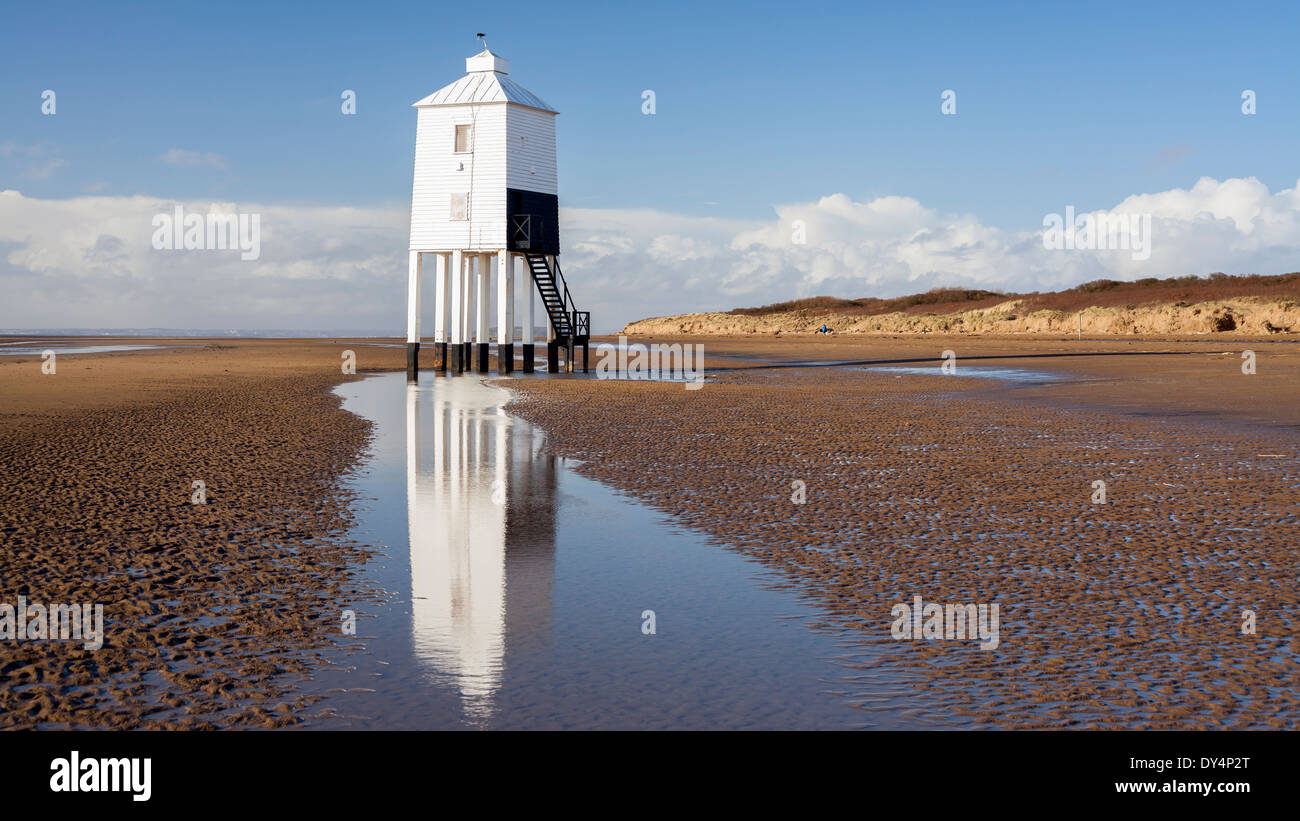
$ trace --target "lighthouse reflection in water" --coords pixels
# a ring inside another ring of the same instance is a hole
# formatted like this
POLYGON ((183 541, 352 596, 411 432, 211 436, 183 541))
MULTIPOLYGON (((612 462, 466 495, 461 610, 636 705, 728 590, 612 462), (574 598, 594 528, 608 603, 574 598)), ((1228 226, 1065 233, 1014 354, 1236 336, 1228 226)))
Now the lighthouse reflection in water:
POLYGON ((880 669, 873 656, 847 650, 835 630, 811 629, 804 616, 825 619, 769 571, 681 526, 679 520, 572 470, 574 463, 549 455, 544 429, 503 412, 511 392, 474 376, 422 375, 418 388, 406 385, 403 373, 385 373, 342 385, 343 407, 375 422, 371 459, 348 480, 358 499, 350 539, 376 547, 374 558, 359 569, 361 586, 379 593, 374 603, 358 601, 359 634, 343 636, 337 652, 309 681, 320 718, 311 727, 374 729, 804 729, 867 726, 892 729, 931 725, 900 712, 916 709, 916 683, 880 669), (657 633, 643 631, 646 609, 657 613, 657 633), (852 663, 852 680, 845 679, 841 657, 852 663))
POLYGON ((545 435, 532 426, 511 418, 500 406, 500 392, 470 377, 438 378, 436 390, 406 387, 406 452, 413 639, 416 658, 435 677, 449 680, 459 691, 467 719, 489 719, 494 713, 494 698, 503 685, 507 647, 512 653, 550 640, 554 570, 556 459, 541 452, 545 435))

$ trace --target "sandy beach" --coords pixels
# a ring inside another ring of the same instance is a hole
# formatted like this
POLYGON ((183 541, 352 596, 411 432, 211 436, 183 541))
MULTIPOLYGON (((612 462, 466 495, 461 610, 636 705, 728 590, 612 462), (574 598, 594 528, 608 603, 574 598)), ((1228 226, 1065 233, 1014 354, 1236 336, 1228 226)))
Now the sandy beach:
POLYGON ((0 666, 7 684, 0 692, 0 727, 185 728, 220 726, 278 727, 297 723, 310 704, 294 694, 294 683, 311 670, 314 650, 327 646, 339 632, 339 612, 366 595, 349 582, 367 550, 339 538, 349 520, 347 496, 335 480, 362 455, 368 436, 366 422, 341 410, 328 388, 342 380, 340 352, 353 347, 363 368, 401 363, 393 349, 315 341, 96 340, 85 344, 156 344, 176 347, 120 353, 57 356, 55 374, 43 374, 39 356, 0 357, 0 462, 7 477, 0 505, 6 548, 0 555, 0 590, 3 602, 96 602, 104 604, 104 647, 92 653, 76 642, 0 642, 0 666), (192 504, 193 480, 205 482, 206 504, 192 504))
MULTIPOLYGON (((825 614, 824 623, 879 651, 880 664, 920 673, 952 724, 989 727, 1230 728, 1295 727, 1300 715, 1291 682, 1296 672, 1296 479, 1300 346, 1294 343, 926 337, 705 339, 706 387, 579 378, 489 379, 516 392, 509 410, 546 430, 550 452, 584 461, 579 469, 767 566, 825 614), (994 653, 968 642, 893 641, 890 607, 918 595, 935 602, 999 602, 1002 640, 994 653), (936 368, 944 349, 955 350, 958 369, 1002 368, 1040 374, 1026 383, 869 369, 936 368), (1258 372, 1242 374, 1240 351, 1254 345, 1258 372), (1245 609, 1257 612, 1257 633, 1240 632, 1245 609), (1090 501, 1097 479, 1107 482, 1106 504, 1090 501), (807 486, 803 505, 790 501, 796 479, 807 486)), ((0 558, 5 600, 105 603, 105 647, 93 653, 67 642, 0 643, 4 727, 273 727, 313 723, 313 699, 298 686, 339 642, 339 611, 376 595, 357 579, 371 547, 347 539, 351 497, 340 479, 367 459, 368 424, 338 406, 343 351, 356 351, 358 374, 401 369, 404 350, 375 340, 134 340, 161 349, 58 357, 56 375, 42 374, 38 355, 0 359, 0 460, 8 476, 0 512, 8 548, 0 558), (206 482, 207 504, 190 503, 194 479, 206 482)))
POLYGON ((736 340, 690 338, 705 345, 712 378, 700 391, 669 383, 548 381, 515 384, 520 397, 509 409, 548 430, 554 451, 584 461, 581 471, 624 490, 781 572, 829 613, 826 622, 883 651, 884 664, 924 672, 930 689, 962 724, 1011 728, 1290 728, 1300 720, 1292 683, 1298 669, 1295 627, 1297 407, 1300 346, 1256 344, 1257 373, 1244 375, 1239 354, 1252 343, 913 338, 736 340), (1000 602, 1002 640, 996 652, 982 652, 971 642, 895 641, 890 634, 891 607, 918 594, 931 602, 1000 602), (870 371, 864 368, 926 365, 936 371, 944 349, 955 349, 959 368, 989 366, 1049 371, 1057 381, 1023 384, 870 371), (1242 634, 1243 610, 1255 611, 1257 633, 1242 634), (1094 480, 1107 482, 1106 503, 1092 503, 1094 480), (805 503, 792 503, 794 481, 806 484, 805 503), (807 360, 852 363, 833 367, 791 366, 807 360))

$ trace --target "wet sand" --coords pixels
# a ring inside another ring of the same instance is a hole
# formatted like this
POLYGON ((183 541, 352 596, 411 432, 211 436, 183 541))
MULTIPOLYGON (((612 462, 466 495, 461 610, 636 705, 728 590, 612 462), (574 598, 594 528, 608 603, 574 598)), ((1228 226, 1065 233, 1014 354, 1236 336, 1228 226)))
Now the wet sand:
MULTIPOLYGON (((922 672, 954 723, 998 727, 1296 727, 1300 713, 1297 692, 1297 478, 1300 352, 1295 344, 1256 344, 1257 374, 1240 373, 1242 340, 1204 344, 1138 340, 922 338, 702 340, 711 377, 706 387, 545 377, 507 382, 519 395, 511 409, 548 431, 552 450, 586 460, 583 470, 781 572, 791 588, 826 608, 827 624, 883 651, 884 663, 922 672), (892 641, 890 607, 917 594, 932 602, 999 602, 1002 646, 989 653, 965 641, 892 641), (950 347, 959 366, 996 365, 1062 373, 1068 381, 1017 387, 984 380, 869 373, 864 367, 932 362, 950 347), (1241 634, 1241 609, 1258 612, 1258 633, 1241 634), (1089 503, 1095 478, 1108 482, 1107 505, 1089 503), (789 501, 795 479, 808 483, 806 504, 789 501), (810 367, 799 360, 849 362, 839 367, 810 367)), ((99 340, 179 347, 59 358, 57 375, 43 375, 38 356, 0 359, 0 461, 7 478, 0 500, 0 602, 103 602, 106 647, 93 653, 74 643, 0 641, 0 727, 284 727, 310 718, 313 700, 295 687, 339 641, 338 613, 371 597, 354 573, 368 551, 345 540, 350 499, 338 479, 365 455, 367 423, 339 409, 340 352, 356 350, 358 372, 402 369, 405 351, 358 340, 99 340), (208 505, 190 504, 192 479, 207 482, 208 505)))
POLYGON ((1297 571, 1300 395, 1300 345, 1255 344, 1257 373, 1241 373, 1243 342, 1202 344, 1139 340, 1001 340, 925 336, 899 339, 701 339, 712 376, 700 391, 669 383, 551 380, 509 383, 519 396, 508 409, 547 430, 551 449, 584 461, 582 472, 621 488, 774 568, 829 613, 827 625, 851 629, 890 664, 921 671, 956 723, 1004 728, 1294 728, 1300 721, 1297 571), (938 603, 1000 603, 1001 647, 990 652, 960 640, 896 641, 890 637, 891 607, 917 596, 938 603), (1062 382, 1022 386, 984 380, 864 372, 863 366, 938 359, 942 350, 954 349, 959 364, 1057 371, 1062 382), (1257 613, 1256 633, 1242 634, 1243 609, 1257 613), (1094 505, 1092 481, 1107 482, 1107 503, 1094 505), (846 361, 852 366, 798 367, 799 360, 846 361), (806 482, 806 503, 791 502, 793 481, 806 482))
POLYGON ((315 664, 314 652, 338 640, 341 608, 354 607, 368 594, 349 581, 367 550, 339 538, 349 521, 348 497, 335 480, 361 457, 368 438, 368 423, 340 409, 330 387, 348 378, 339 369, 342 349, 356 350, 360 368, 401 368, 402 350, 315 341, 131 340, 184 346, 150 351, 57 357, 55 375, 42 374, 39 355, 0 360, 0 463, 6 478, 0 504, 4 549, 0 554, 0 603, 103 603, 105 647, 93 652, 72 641, 0 641, 0 727, 184 728, 237 726, 276 727, 299 723, 312 701, 295 693, 295 685, 315 664), (194 479, 206 482, 206 505, 191 504, 194 479))

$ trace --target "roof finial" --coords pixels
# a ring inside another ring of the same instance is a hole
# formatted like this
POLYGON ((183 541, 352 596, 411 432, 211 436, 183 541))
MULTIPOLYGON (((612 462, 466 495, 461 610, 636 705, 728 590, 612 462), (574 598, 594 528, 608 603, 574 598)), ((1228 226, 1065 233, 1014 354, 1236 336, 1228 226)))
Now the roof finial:
POLYGON ((482 43, 485 51, 488 51, 488 49, 485 38, 486 34, 481 32, 476 34, 476 36, 482 43))

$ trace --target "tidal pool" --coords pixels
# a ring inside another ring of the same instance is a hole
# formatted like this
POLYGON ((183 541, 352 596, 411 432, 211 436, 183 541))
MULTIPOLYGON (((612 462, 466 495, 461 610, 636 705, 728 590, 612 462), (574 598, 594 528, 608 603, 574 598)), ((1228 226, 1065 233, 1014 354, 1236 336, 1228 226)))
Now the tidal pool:
POLYGON ((1056 373, 1028 369, 964 365, 959 364, 952 374, 944 374, 940 365, 926 366, 881 366, 862 368, 866 372, 900 375, 951 376, 989 379, 1019 383, 1037 383, 1071 381, 1076 378, 1056 373))
POLYGON ((418 385, 407 385, 404 374, 392 372, 339 386, 345 408, 377 423, 369 465, 348 479, 362 499, 351 537, 383 551, 361 572, 388 593, 384 603, 356 603, 357 636, 341 636, 328 666, 310 681, 308 691, 324 695, 308 728, 699 729, 915 728, 935 726, 912 681, 876 673, 862 649, 830 629, 808 626, 823 614, 787 589, 775 590, 776 574, 679 526, 666 516, 572 470, 572 465, 545 452, 543 431, 504 412, 508 391, 487 385, 481 377, 422 375, 418 385), (653 610, 654 634, 646 633, 653 610))

